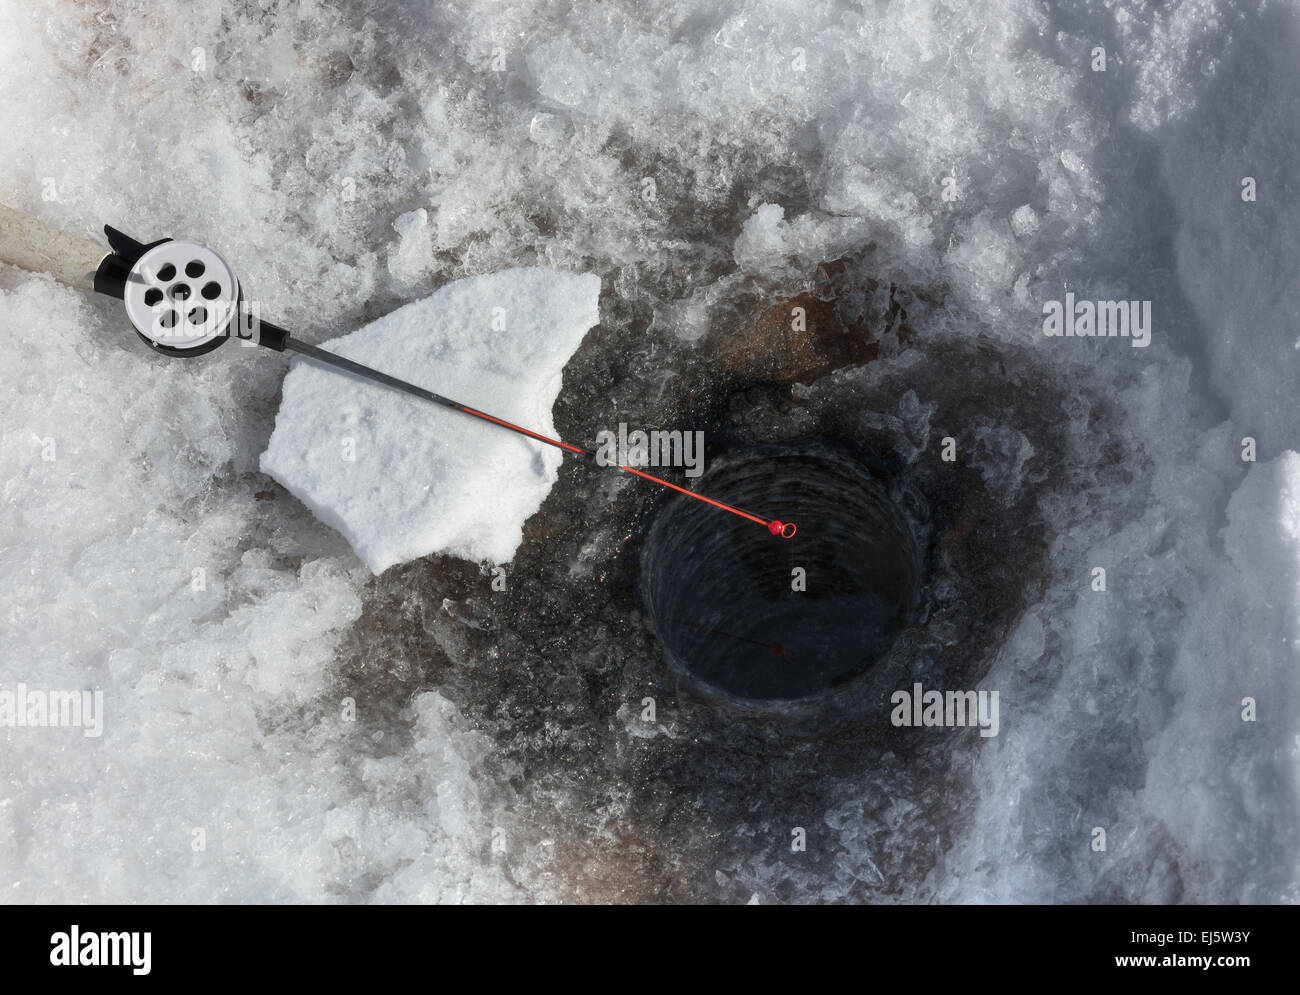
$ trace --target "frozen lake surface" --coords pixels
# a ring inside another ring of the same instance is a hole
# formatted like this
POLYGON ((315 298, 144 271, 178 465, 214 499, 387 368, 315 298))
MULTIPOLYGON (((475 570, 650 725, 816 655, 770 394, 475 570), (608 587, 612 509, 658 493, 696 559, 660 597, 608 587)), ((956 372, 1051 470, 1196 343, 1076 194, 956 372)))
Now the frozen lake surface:
MULTIPOLYGON (((109 223, 141 238, 192 237, 222 251, 266 316, 314 343, 400 321, 474 281, 562 333, 537 363, 520 362, 528 336, 491 343, 453 369, 430 355, 395 358, 430 387, 585 444, 617 424, 702 429, 719 453, 804 438, 834 439, 874 453, 923 536, 926 600, 884 672, 894 684, 998 691, 1000 731, 894 729, 872 694, 838 701, 826 722, 730 708, 680 686, 645 621, 636 578, 645 526, 660 497, 638 481, 553 460, 477 478, 438 533, 387 505, 353 547, 283 487, 296 454, 275 425, 314 373, 236 344, 184 364, 146 352, 113 303, 1 266, 0 689, 102 690, 103 729, 0 728, 0 883, 7 901, 438 902, 473 901, 1296 902, 1300 872, 1300 402, 1300 180, 1300 14, 1284 4, 1174 3, 679 2, 650 11, 512 3, 359 5, 0 0, 0 87, 21 98, 0 103, 0 200, 78 233, 109 223), (1044 304, 1077 300, 1151 302, 1151 340, 1044 335, 1044 304), (838 336, 790 353, 771 347, 794 305, 838 336), (526 266, 575 274, 570 292, 498 275, 526 266)), ((445 437, 390 467, 474 462, 445 437)), ((525 444, 483 435, 514 467, 525 444)))

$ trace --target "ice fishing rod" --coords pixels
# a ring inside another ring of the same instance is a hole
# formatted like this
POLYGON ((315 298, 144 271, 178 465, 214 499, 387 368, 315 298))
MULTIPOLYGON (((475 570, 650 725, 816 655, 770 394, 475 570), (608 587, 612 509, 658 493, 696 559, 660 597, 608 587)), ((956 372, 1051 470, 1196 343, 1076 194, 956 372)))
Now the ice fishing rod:
POLYGON ((0 204, 0 260, 37 273, 46 273, 71 286, 123 300, 127 316, 138 336, 154 351, 170 357, 191 358, 207 354, 234 337, 280 352, 288 351, 325 366, 337 369, 490 423, 583 458, 593 465, 615 467, 766 527, 772 535, 790 539, 797 531, 794 523, 769 520, 622 463, 600 464, 594 452, 551 438, 292 337, 288 331, 262 318, 245 304, 240 283, 229 263, 216 251, 197 242, 167 238, 145 244, 106 224, 104 229, 111 251, 0 204))

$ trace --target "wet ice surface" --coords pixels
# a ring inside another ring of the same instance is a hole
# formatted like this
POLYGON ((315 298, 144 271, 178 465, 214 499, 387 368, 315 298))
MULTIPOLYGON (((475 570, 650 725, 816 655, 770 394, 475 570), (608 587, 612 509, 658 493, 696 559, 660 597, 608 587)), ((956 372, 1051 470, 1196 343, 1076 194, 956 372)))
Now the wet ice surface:
POLYGON ((0 6, 0 79, 31 98, 1 105, 0 199, 78 231, 109 222, 140 236, 189 235, 221 248, 271 318, 320 342, 466 277, 533 265, 601 275, 601 320, 566 367, 554 421, 576 443, 618 423, 705 429, 722 448, 823 436, 892 454, 890 472, 924 497, 926 602, 894 647, 898 684, 1000 691, 1001 733, 892 729, 872 694, 834 700, 822 722, 722 708, 675 681, 638 610, 635 577, 656 495, 632 479, 566 464, 520 544, 503 593, 478 564, 434 555, 373 578, 345 543, 257 469, 279 402, 282 362, 233 347, 185 365, 144 353, 113 307, 8 269, 0 270, 0 331, 4 334, 1 684, 105 690, 105 731, 5 729, 0 859, 13 900, 344 900, 1179 901, 1296 900, 1297 431, 1295 326, 1295 14, 1210 1, 1176 4, 942 6, 736 3, 547 15, 511 3, 453 10, 394 3, 375 11, 212 4, 143 11, 114 2, 0 6), (850 369, 803 386, 755 384, 740 364, 755 317, 809 292, 818 318, 871 340, 850 369), (1043 338, 1040 307, 1065 294, 1153 300, 1154 344, 1043 338), (964 454, 952 467, 936 459, 944 435, 964 454), (808 830, 808 853, 790 852, 792 827, 808 830), (1257 440, 1259 462, 1241 462, 1242 437, 1257 440), (1094 826, 1107 829, 1106 853, 1089 849, 1094 826), (1096 45, 1110 56, 1104 74, 1089 68, 1096 45), (1257 700, 1258 722, 1241 721, 1244 697, 1257 700))

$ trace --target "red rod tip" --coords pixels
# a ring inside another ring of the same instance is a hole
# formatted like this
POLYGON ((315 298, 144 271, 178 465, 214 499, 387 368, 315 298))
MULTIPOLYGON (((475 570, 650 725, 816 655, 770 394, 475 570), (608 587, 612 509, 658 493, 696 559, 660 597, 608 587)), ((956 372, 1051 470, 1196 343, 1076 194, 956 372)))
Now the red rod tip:
POLYGON ((775 520, 768 523, 768 528, 772 535, 788 539, 792 537, 796 534, 797 529, 795 523, 784 523, 775 520))

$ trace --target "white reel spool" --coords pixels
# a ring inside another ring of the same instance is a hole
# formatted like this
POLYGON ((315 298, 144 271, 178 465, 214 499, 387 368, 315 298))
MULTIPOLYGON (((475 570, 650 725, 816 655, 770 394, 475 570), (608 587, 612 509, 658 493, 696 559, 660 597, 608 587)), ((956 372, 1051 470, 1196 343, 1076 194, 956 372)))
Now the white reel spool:
POLYGON ((125 282, 123 298, 127 314, 135 329, 152 348, 170 355, 198 355, 215 349, 229 337, 231 323, 238 316, 240 295, 239 282, 227 261, 213 249, 198 243, 171 239, 146 251, 133 266, 125 282))

